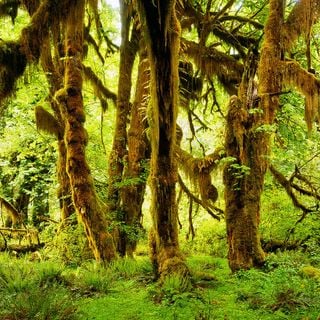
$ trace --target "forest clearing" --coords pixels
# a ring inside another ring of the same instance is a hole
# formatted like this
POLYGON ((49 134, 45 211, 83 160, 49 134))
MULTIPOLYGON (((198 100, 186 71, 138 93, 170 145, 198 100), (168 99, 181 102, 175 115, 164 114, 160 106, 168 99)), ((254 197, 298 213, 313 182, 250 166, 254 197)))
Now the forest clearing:
POLYGON ((320 320, 320 115, 320 0, 118 0, 0 0, 0 296, 0 320, 59 319, 187 319, 279 319, 320 320))

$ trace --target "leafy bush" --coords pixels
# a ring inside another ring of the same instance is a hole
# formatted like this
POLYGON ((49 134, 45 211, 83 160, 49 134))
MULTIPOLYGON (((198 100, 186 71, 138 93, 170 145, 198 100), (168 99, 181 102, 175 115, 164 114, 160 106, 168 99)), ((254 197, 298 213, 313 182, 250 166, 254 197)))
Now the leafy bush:
POLYGON ((89 262, 77 268, 76 272, 68 272, 65 276, 67 280, 69 285, 72 289, 74 291, 86 296, 98 293, 108 293, 114 280, 114 276, 111 270, 103 267, 103 266, 93 262, 89 262))
POLYGON ((270 255, 267 259, 265 272, 253 269, 246 271, 240 271, 235 274, 236 300, 240 302, 248 304, 248 308, 256 310, 264 309, 267 312, 277 313, 285 315, 299 315, 299 320, 305 313, 316 318, 320 302, 320 298, 318 294, 320 286, 320 283, 313 278, 307 277, 301 272, 301 268, 307 260, 302 253, 296 252, 287 252, 270 255))

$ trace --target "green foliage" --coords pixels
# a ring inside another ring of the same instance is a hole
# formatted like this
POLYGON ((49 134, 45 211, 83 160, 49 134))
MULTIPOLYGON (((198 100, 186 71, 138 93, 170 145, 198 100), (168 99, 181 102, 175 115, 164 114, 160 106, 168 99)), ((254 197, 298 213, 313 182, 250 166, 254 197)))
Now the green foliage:
MULTIPOLYGON (((119 259, 106 268, 94 262, 87 262, 76 268, 65 267, 61 263, 48 261, 32 262, 25 259, 16 259, 6 254, 1 254, 0 273, 0 319, 85 319, 110 320, 114 319, 125 320, 129 319, 150 320, 175 319, 187 320, 194 319, 211 319, 248 320, 252 319, 271 320, 277 319, 300 320, 304 318, 316 319, 320 316, 319 312, 320 298, 318 294, 320 287, 319 278, 310 275, 310 267, 308 255, 301 253, 286 252, 268 255, 266 264, 263 270, 240 271, 233 275, 229 271, 226 259, 198 255, 187 258, 187 263, 193 277, 192 287, 188 278, 180 276, 169 276, 160 286, 152 281, 152 267, 148 257, 139 257, 135 260, 131 259, 119 259)), ((320 271, 312 269, 312 273, 320 271)))
POLYGON ((273 312, 278 316, 286 318, 295 319, 307 315, 316 317, 318 313, 318 307, 320 299, 317 293, 320 287, 320 283, 310 278, 308 279, 302 276, 300 269, 307 262, 305 257, 301 254, 291 253, 282 253, 284 254, 270 255, 266 261, 265 272, 255 270, 245 271, 241 271, 234 275, 238 284, 236 292, 238 301, 247 303, 249 308, 254 309, 264 309, 266 313, 273 312))
POLYGON ((197 223, 195 227, 196 235, 194 239, 184 240, 181 241, 181 247, 183 251, 189 254, 191 253, 196 254, 204 254, 211 255, 217 257, 226 257, 227 253, 226 232, 224 223, 215 222, 211 219, 209 220, 205 220, 201 222, 197 223))
POLYGON ((77 310, 76 306, 73 304, 69 294, 66 289, 58 287, 53 287, 49 289, 51 290, 35 287, 31 291, 23 292, 16 292, 16 294, 10 296, 5 295, 1 303, 0 319, 19 319, 32 320, 36 319, 43 320, 67 320, 78 319, 77 310))
POLYGON ((115 261, 111 263, 110 268, 114 274, 116 274, 118 278, 123 279, 130 279, 134 277, 143 275, 143 277, 151 277, 152 275, 152 266, 150 261, 148 258, 144 257, 145 258, 140 258, 139 260, 135 260, 130 258, 122 259, 115 260, 115 261))
POLYGON ((76 306, 71 298, 70 292, 62 286, 65 282, 62 276, 62 272, 61 265, 51 262, 47 262, 37 265, 26 260, 16 260, 8 257, 4 257, 0 266, 0 291, 2 299, 0 301, 0 319, 23 319, 30 320, 34 319, 45 320, 45 319, 52 320, 64 319, 65 320, 78 319, 79 313, 76 306))
POLYGON ((265 124, 263 125, 261 125, 255 129, 255 132, 258 133, 264 132, 265 133, 272 133, 276 132, 276 125, 272 124, 274 125, 265 124))
POLYGON ((68 218, 68 223, 67 223, 57 231, 56 229, 56 225, 51 225, 51 227, 47 227, 42 233, 42 237, 46 244, 44 251, 44 255, 48 258, 61 261, 63 264, 70 265, 79 265, 85 261, 93 258, 91 250, 88 245, 88 243, 83 229, 82 224, 77 223, 77 219, 75 214, 68 218))
POLYGON ((65 277, 73 291, 83 296, 89 296, 95 294, 105 294, 110 291, 114 281, 114 275, 110 269, 107 269, 101 265, 93 262, 83 264, 80 268, 79 266, 75 271, 73 271, 66 273, 65 277))
POLYGON ((177 274, 173 274, 166 277, 161 285, 159 291, 157 296, 156 294, 156 300, 163 302, 162 303, 170 305, 182 300, 190 298, 193 295, 189 292, 191 291, 191 285, 189 277, 184 275, 177 274))
POLYGON ((250 167, 236 163, 230 165, 230 170, 232 171, 232 175, 237 179, 239 179, 239 180, 248 175, 249 175, 250 171, 250 167))

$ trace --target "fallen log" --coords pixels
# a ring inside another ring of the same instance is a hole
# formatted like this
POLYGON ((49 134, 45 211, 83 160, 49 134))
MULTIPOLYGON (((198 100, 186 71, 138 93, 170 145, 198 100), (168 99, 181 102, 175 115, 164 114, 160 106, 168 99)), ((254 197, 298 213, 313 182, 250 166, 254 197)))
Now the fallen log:
POLYGON ((8 244, 5 246, 0 246, 0 252, 6 252, 4 251, 11 252, 15 252, 15 254, 19 256, 21 254, 23 254, 37 251, 42 248, 44 247, 45 243, 40 243, 38 244, 26 245, 12 244, 8 244))

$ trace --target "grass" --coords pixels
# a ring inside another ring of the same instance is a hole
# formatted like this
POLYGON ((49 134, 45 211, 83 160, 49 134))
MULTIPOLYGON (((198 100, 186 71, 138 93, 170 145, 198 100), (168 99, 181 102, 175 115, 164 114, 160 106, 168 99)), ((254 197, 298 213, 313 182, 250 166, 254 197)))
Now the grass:
POLYGON ((186 320, 223 319, 236 320, 257 319, 265 320, 269 319, 316 320, 320 319, 320 280, 317 276, 318 266, 308 266, 308 259, 300 253, 280 253, 276 255, 270 255, 264 270, 241 271, 231 276, 226 259, 209 256, 192 256, 186 259, 193 276, 192 286, 182 277, 169 277, 162 287, 153 281, 152 270, 148 257, 142 256, 135 259, 120 259, 106 269, 92 262, 88 262, 77 268, 65 267, 49 261, 39 262, 31 262, 26 259, 13 259, 6 255, 0 256, 0 295, 3 297, 0 302, 0 320, 23 319, 53 319, 106 320, 111 319, 124 320, 173 319, 186 320))

